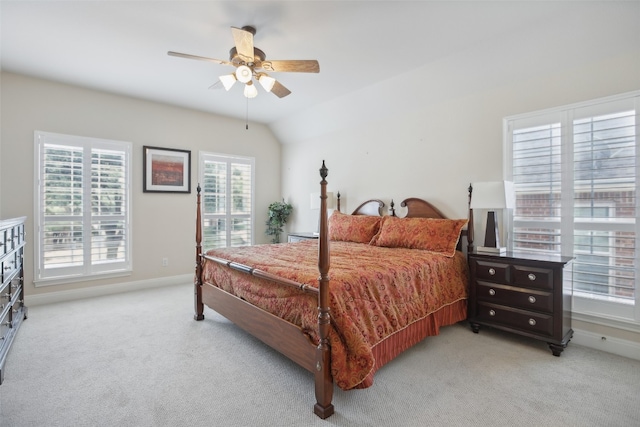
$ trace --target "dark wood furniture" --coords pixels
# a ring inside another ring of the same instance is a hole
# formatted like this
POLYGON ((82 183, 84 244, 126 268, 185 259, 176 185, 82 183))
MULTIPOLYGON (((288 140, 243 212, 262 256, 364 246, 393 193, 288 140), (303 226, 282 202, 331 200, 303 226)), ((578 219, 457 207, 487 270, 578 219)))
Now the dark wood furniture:
MULTIPOLYGON (((321 193, 320 221, 318 241, 318 261, 319 275, 317 288, 278 277, 274 275, 248 266, 214 258, 202 253, 202 229, 200 190, 198 186, 196 221, 196 235, 195 312, 194 319, 204 320, 203 310, 205 305, 227 318, 243 329, 289 358, 315 375, 315 390, 316 402, 314 406, 314 413, 323 420, 335 412, 332 402, 333 392, 329 337, 331 318, 329 303, 329 270, 330 266, 326 179, 328 171, 323 161, 320 171, 321 179, 321 193), (318 321, 317 325, 319 341, 317 345, 311 342, 307 334, 299 327, 253 305, 203 280, 203 266, 205 262, 217 262, 235 270, 282 285, 298 288, 300 292, 306 292, 317 296, 318 304, 318 321)), ((407 348, 422 340, 425 336, 417 322, 406 329, 413 334, 415 324, 415 332, 411 342, 401 349, 391 349, 392 354, 385 355, 386 359, 376 360, 381 366, 407 348)), ((407 207, 410 215, 413 208, 437 218, 444 217, 431 204, 419 199, 409 199, 402 205, 407 207)), ((379 200, 371 200, 359 206, 352 214, 381 214, 385 203, 379 200)), ((338 198, 338 211, 340 207, 338 198)))
POLYGON ((293 232, 288 234, 288 238, 287 242, 289 243, 293 243, 305 240, 315 239, 319 239, 319 234, 317 234, 310 232, 293 232))
POLYGON ((474 252, 469 255, 471 279, 470 292, 468 303, 469 322, 474 333, 478 333, 481 324, 547 342, 554 356, 559 356, 573 336, 571 324, 572 270, 572 257, 552 257, 531 253, 482 254, 474 252))
POLYGON ((27 318, 27 309, 24 305, 24 286, 23 261, 25 241, 25 217, 0 221, 0 276, 1 280, 0 293, 0 385, 3 381, 5 371, 4 366, 8 353, 22 321, 27 318))

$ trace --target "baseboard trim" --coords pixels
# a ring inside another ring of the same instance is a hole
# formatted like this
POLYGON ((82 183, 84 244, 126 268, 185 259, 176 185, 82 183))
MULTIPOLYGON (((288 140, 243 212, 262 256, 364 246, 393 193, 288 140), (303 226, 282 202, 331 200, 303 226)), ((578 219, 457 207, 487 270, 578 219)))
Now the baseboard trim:
POLYGON ((120 283, 82 288, 53 292, 49 292, 38 294, 25 296, 25 306, 34 306, 61 302, 88 298, 141 290, 183 284, 193 282, 193 274, 183 275, 120 283))
POLYGON ((637 360, 640 360, 640 343, 613 337, 608 337, 584 330, 574 329, 574 335, 571 341, 575 344, 603 351, 637 360))

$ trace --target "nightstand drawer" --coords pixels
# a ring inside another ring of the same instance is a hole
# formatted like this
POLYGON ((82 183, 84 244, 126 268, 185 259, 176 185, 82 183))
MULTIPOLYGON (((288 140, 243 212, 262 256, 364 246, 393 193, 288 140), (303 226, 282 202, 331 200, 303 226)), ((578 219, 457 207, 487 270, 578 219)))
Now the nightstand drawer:
POLYGON ((513 265, 513 283, 520 286, 541 288, 546 289, 553 289, 553 271, 549 269, 513 265))
POLYGON ((477 299, 497 304, 502 304, 525 309, 552 313, 553 309, 553 295, 549 292, 542 291, 531 289, 520 288, 486 282, 477 281, 477 299))
POLYGON ((549 335, 553 335, 553 316, 539 313, 535 313, 499 305, 478 302, 478 313, 477 320, 485 322, 499 324, 531 333, 549 335))
POLYGON ((510 283, 509 265, 500 263, 490 262, 478 260, 472 260, 476 264, 475 267, 476 277, 479 279, 483 279, 499 283, 510 283))

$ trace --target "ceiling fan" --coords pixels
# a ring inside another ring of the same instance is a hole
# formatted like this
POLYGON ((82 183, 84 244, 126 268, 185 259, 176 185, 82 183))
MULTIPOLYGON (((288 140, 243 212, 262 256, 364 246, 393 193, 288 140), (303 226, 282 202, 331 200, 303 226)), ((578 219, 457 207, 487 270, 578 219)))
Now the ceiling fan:
POLYGON ((230 56, 228 61, 171 51, 168 51, 168 55, 185 58, 212 62, 224 65, 230 65, 236 67, 235 73, 220 76, 219 80, 227 91, 238 81, 244 84, 244 94, 248 99, 257 96, 258 92, 252 80, 256 79, 267 92, 272 92, 281 99, 292 92, 275 79, 267 74, 267 72, 292 72, 319 73, 319 64, 317 60, 266 60, 266 53, 254 46, 253 38, 256 32, 255 28, 251 26, 245 26, 241 28, 231 27, 232 34, 235 45, 230 51, 230 56))

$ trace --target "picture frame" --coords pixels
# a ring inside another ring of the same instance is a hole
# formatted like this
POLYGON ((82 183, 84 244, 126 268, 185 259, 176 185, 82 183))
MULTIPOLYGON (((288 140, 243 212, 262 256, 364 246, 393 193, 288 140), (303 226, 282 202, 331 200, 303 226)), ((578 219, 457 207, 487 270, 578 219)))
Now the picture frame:
POLYGON ((170 193, 191 193, 191 151, 159 147, 147 146, 143 146, 143 192, 170 193))

